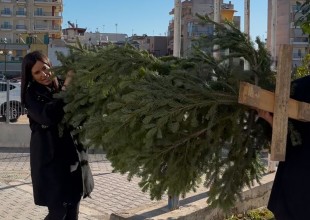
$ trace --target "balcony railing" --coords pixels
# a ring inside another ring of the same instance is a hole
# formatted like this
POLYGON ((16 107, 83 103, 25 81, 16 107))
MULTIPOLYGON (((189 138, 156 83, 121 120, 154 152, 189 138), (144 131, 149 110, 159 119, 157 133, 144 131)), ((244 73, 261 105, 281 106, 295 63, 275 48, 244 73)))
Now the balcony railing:
POLYGON ((16 0, 16 3, 19 4, 25 4, 26 2, 26 0, 16 0))
POLYGON ((52 26, 50 30, 57 31, 61 31, 61 26, 55 26, 57 25, 53 26, 52 26))
POLYGON ((1 15, 7 16, 11 16, 12 14, 12 12, 7 10, 1 10, 1 15))
POLYGON ((34 28, 36 30, 47 30, 48 28, 48 26, 46 25, 35 25, 34 28))
POLYGON ((62 1, 60 0, 55 1, 51 0, 34 0, 34 3, 37 4, 42 4, 40 3, 45 4, 61 4, 62 1))
POLYGON ((51 12, 34 12, 34 16, 49 17, 61 17, 61 15, 59 14, 55 14, 54 12, 54 14, 51 12))
POLYGON ((34 12, 34 16, 52 16, 52 12, 34 12))
POLYGON ((4 30, 12 30, 12 25, 1 25, 1 29, 4 30))
POLYGON ((302 59, 308 54, 305 53, 293 53, 293 59, 302 59))
POLYGON ((296 36, 295 38, 291 38, 290 40, 291 44, 308 44, 309 40, 308 37, 299 37, 297 38, 296 36))
POLYGON ((16 11, 16 16, 26 16, 26 12, 24 11, 16 11))
MULTIPOLYGON (((27 110, 23 108, 20 102, 20 86, 18 82, 21 82, 17 79, 8 81, 7 82, 5 78, 1 77, 0 80, 0 91, 2 94, 1 96, 3 97, 0 109, 0 116, 6 118, 6 123, 12 122, 16 122, 20 116, 21 115, 26 114, 27 110)), ((1 75, 2 76, 7 72, 2 70, 1 70, 0 76, 1 75)))
POLYGON ((16 30, 26 30, 26 28, 27 30, 26 25, 16 25, 16 30))
POLYGON ((36 30, 42 30, 57 31, 61 31, 61 26, 57 25, 52 26, 50 25, 35 25, 34 28, 36 30))

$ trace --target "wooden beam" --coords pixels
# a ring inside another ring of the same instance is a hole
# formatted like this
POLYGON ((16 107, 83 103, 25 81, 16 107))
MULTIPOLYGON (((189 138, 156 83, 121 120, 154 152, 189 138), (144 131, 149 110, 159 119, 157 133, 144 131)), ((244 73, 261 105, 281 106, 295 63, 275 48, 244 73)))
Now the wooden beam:
POLYGON ((271 150, 271 160, 278 161, 284 161, 285 159, 288 124, 288 107, 290 92, 291 77, 292 49, 292 45, 280 45, 279 50, 279 55, 278 70, 276 76, 276 82, 274 110, 273 123, 272 135, 271 150))
MULTIPOLYGON (((274 109, 275 93, 261 88, 252 84, 245 82, 240 82, 239 95, 238 103, 246 105, 258 109, 274 113, 274 109)), ((289 99, 288 104, 288 117, 297 120, 306 122, 310 121, 310 103, 300 102, 293 99, 289 99)))
POLYGON ((289 98, 290 94, 291 74, 291 65, 292 45, 280 45, 279 50, 279 58, 278 69, 276 77, 276 86, 275 93, 270 92, 249 84, 243 83, 240 84, 239 99, 239 103, 245 104, 253 107, 259 109, 274 113, 273 118, 273 123, 271 149, 271 160, 278 161, 285 161, 286 146, 288 123, 288 117, 303 121, 310 121, 310 104, 303 102, 299 102, 289 98))

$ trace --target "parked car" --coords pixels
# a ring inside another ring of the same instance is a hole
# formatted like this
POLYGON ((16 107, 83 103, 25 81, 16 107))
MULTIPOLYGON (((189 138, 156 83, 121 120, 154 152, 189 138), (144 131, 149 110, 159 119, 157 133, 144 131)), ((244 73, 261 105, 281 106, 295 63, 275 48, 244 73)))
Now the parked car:
MULTIPOLYGON (((18 120, 19 116, 23 114, 25 114, 26 110, 21 106, 21 101, 20 97, 21 91, 21 84, 20 82, 12 83, 14 82, 9 82, 9 121, 13 122, 18 120)), ((6 81, 0 81, 0 116, 4 117, 6 120, 7 114, 7 94, 8 86, 6 81)))
POLYGON ((13 77, 15 78, 11 78, 10 81, 11 82, 16 83, 17 82, 21 82, 21 77, 13 77))

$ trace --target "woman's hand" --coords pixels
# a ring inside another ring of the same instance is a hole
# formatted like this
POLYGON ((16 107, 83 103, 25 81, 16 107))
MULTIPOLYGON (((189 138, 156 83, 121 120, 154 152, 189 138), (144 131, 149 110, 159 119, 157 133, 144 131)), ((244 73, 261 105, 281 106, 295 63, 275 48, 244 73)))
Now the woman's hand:
POLYGON ((72 79, 72 78, 74 74, 73 70, 72 70, 68 71, 68 72, 66 76, 66 78, 62 87, 62 90, 65 91, 67 86, 71 83, 72 79))
POLYGON ((273 116, 270 112, 258 109, 257 110, 258 116, 262 118, 268 122, 271 126, 272 128, 273 122, 273 116))

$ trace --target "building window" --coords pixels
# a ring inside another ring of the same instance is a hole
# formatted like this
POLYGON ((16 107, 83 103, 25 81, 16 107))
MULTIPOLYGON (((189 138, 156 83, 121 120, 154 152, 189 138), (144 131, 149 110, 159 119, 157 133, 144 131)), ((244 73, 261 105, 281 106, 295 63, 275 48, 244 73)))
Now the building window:
POLYGON ((4 8, 4 10, 1 10, 1 14, 4 15, 11 15, 11 9, 9 8, 4 8))
POLYGON ((22 57, 23 55, 23 51, 21 50, 16 50, 16 56, 18 57, 22 57))
POLYGON ((308 41, 308 38, 306 37, 295 37, 293 42, 298 43, 306 43, 307 45, 308 41))
POLYGON ((25 8, 18 8, 16 12, 16 15, 20 15, 25 16, 26 15, 25 8))
POLYGON ((1 26, 1 28, 6 29, 12 29, 12 24, 11 26, 10 22, 6 21, 5 20, 1 26))
POLYGON ((35 15, 38 16, 43 16, 43 9, 41 8, 37 8, 35 12, 35 15))

